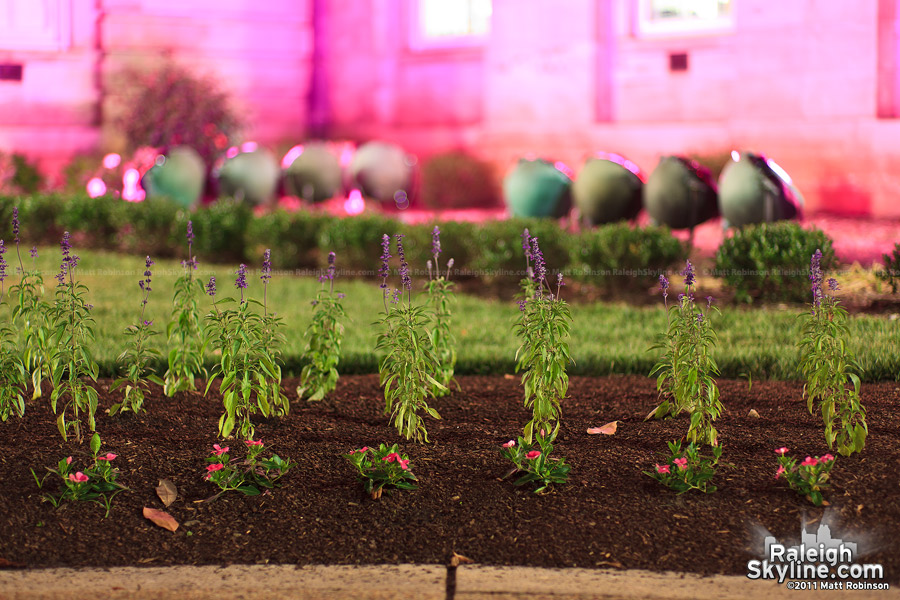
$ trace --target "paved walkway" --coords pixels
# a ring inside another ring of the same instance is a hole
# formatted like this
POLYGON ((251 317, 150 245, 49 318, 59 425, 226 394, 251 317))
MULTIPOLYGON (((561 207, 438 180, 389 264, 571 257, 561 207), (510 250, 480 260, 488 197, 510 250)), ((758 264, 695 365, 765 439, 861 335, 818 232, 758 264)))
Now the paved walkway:
POLYGON ((830 600, 884 598, 900 599, 900 590, 895 586, 890 591, 795 591, 771 581, 752 581, 740 576, 699 577, 695 575, 626 571, 574 569, 541 569, 522 567, 487 567, 467 565, 451 568, 434 565, 328 566, 272 566, 189 567, 85 569, 0 570, 0 600, 243 600, 389 600, 651 600, 721 599, 726 600, 776 600, 798 597, 826 597, 830 600))

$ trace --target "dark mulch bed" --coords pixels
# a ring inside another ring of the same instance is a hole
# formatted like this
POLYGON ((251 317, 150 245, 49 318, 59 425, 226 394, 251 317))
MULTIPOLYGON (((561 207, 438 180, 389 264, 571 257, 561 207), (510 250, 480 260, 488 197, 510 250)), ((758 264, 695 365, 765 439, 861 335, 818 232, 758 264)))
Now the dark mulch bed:
MULTIPOLYGON (((144 415, 97 419, 105 450, 117 452, 122 482, 133 490, 117 497, 109 519, 95 503, 70 503, 58 509, 42 502, 29 468, 40 471, 68 455, 86 459, 88 446, 62 442, 46 402, 29 402, 27 417, 0 425, 0 559, 28 567, 260 563, 446 563, 455 552, 487 565, 636 568, 711 573, 745 574, 751 544, 760 544, 762 527, 781 539, 798 539, 802 520, 819 521, 826 509, 815 508, 775 479, 775 447, 788 446, 798 456, 826 453, 820 419, 807 413, 798 383, 720 381, 726 413, 718 423, 726 461, 735 465, 717 474, 718 493, 676 495, 640 472, 650 468, 667 441, 684 435, 687 419, 643 422, 656 400, 653 381, 638 377, 573 378, 564 407, 564 422, 557 449, 572 464, 571 482, 542 497, 498 479, 509 468, 498 452, 501 443, 515 436, 526 420, 518 379, 499 377, 462 377, 462 391, 435 402, 444 420, 427 422, 432 444, 403 443, 421 483, 419 491, 386 495, 378 502, 366 498, 342 454, 351 449, 397 439, 385 416, 376 376, 343 377, 329 402, 308 407, 295 402, 288 418, 259 423, 258 434, 275 452, 301 462, 285 479, 285 486, 266 496, 246 497, 236 493, 203 503, 216 490, 203 478, 221 407, 217 398, 185 393, 166 400, 155 388, 144 415), (154 491, 161 477, 173 480, 182 496, 167 510, 183 524, 175 534, 159 528, 142 518, 142 506, 163 508, 154 491), (620 420, 615 436, 586 435, 586 428, 620 420), (752 407, 761 417, 747 416, 752 407)), ((833 532, 872 551, 863 562, 883 564, 888 578, 897 582, 900 572, 900 421, 897 383, 863 385, 871 437, 862 455, 839 459, 834 469, 830 511, 838 527, 833 532)))

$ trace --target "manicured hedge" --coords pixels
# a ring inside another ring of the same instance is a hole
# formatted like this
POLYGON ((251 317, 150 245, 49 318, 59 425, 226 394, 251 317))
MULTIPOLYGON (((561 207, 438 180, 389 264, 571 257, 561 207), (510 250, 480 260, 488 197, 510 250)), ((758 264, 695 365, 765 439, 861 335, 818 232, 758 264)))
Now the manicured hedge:
MULTIPOLYGON (((23 238, 27 244, 56 245, 65 229, 71 232, 76 245, 158 257, 183 257, 186 222, 192 219, 195 237, 194 252, 201 262, 257 264, 266 248, 278 249, 272 256, 274 268, 308 274, 324 266, 328 251, 337 251, 343 276, 374 277, 378 266, 381 235, 403 233, 407 260, 424 278, 425 262, 431 258, 433 224, 406 225, 380 214, 338 218, 319 213, 277 211, 256 218, 246 205, 225 200, 190 213, 165 200, 131 203, 109 197, 91 199, 84 195, 48 195, 20 197, 0 197, 0 237, 10 238, 12 208, 18 206, 23 238)), ((480 223, 448 222, 440 224, 442 251, 439 261, 442 269, 453 257, 457 277, 478 279, 488 283, 514 283, 523 277, 525 268, 520 239, 525 227, 538 239, 552 277, 558 270, 583 282, 614 289, 652 287, 660 272, 679 266, 686 258, 686 247, 662 227, 635 228, 625 224, 608 225, 578 234, 568 233, 550 219, 513 219, 480 223)))

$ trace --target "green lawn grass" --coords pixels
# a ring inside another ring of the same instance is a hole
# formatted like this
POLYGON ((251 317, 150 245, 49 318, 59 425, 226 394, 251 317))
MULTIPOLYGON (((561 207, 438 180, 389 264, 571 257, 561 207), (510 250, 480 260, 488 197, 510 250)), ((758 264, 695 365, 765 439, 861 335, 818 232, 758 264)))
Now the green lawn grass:
MULTIPOLYGON (((659 356, 648 350, 667 322, 662 306, 636 307, 618 303, 572 305, 573 326, 570 347, 575 363, 568 372, 582 375, 647 374, 659 356)), ((798 379, 796 342, 799 332, 798 313, 805 309, 798 306, 787 308, 724 308, 712 318, 719 338, 715 353, 723 378, 798 379)), ((94 306, 96 343, 93 350, 103 375, 113 375, 117 357, 125 346, 124 327, 137 321, 140 309, 139 281, 145 268, 142 258, 75 249, 81 257, 77 277, 90 288, 89 300, 94 306)), ((512 298, 502 301, 460 296, 454 310, 454 329, 458 344, 458 374, 512 373, 517 344, 511 328, 518 311, 512 298)), ((344 304, 351 320, 347 325, 340 369, 342 373, 370 373, 378 370, 374 353, 375 322, 383 308, 381 291, 373 282, 336 280, 336 288, 347 294, 344 304)), ((286 373, 299 374, 304 343, 303 334, 312 315, 311 302, 319 285, 315 279, 276 272, 269 286, 268 307, 282 317, 287 340, 283 355, 286 373)), ((900 374, 900 322, 886 317, 862 315, 851 318, 851 349, 856 353, 864 381, 895 380, 900 374)), ((152 319, 156 331, 164 332, 171 309, 173 283, 182 271, 179 262, 159 261, 154 267, 153 289, 145 318, 152 319)), ((212 275, 216 276, 220 297, 235 296, 234 268, 201 263, 195 274, 204 282, 212 275)), ((43 272, 49 300, 52 296, 59 259, 59 249, 45 247, 40 253, 37 265, 43 272)), ((248 275, 249 295, 261 300, 262 288, 257 269, 248 275)), ((18 279, 13 274, 5 282, 7 291, 18 279)), ((16 265, 15 250, 6 255, 9 262, 16 265)), ((203 303, 204 311, 212 305, 208 296, 203 303)), ((153 339, 163 344, 163 334, 153 339)))

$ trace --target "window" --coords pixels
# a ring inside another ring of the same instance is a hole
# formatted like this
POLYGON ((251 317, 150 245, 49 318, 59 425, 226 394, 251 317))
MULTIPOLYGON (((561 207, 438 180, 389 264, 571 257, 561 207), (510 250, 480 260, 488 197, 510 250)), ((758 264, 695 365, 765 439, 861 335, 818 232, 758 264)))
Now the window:
POLYGON ((481 44, 490 30, 490 23, 492 12, 492 0, 413 0, 410 23, 410 48, 415 49, 448 48, 481 44))
POLYGON ((682 34, 718 33, 732 31, 734 24, 734 0, 637 0, 636 34, 643 36, 682 34))
POLYGON ((67 49, 69 41, 70 0, 0 0, 0 50, 33 50, 56 51, 67 49))

